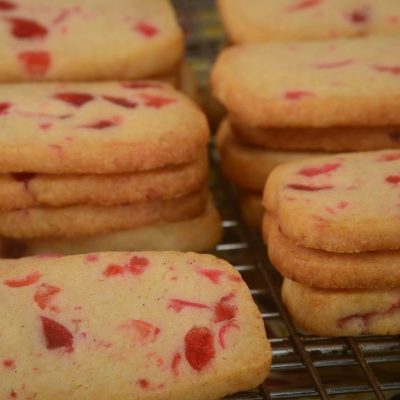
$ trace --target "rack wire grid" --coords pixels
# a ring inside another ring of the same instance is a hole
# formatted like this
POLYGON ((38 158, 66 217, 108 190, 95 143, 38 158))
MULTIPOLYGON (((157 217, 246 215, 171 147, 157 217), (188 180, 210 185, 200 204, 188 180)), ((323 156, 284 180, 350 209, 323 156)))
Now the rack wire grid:
MULTIPOLYGON (((226 397, 230 400, 243 400, 315 398, 328 399, 381 399, 400 400, 400 337, 376 336, 348 337, 337 338, 319 337, 302 334, 297 330, 280 299, 281 278, 268 261, 265 247, 259 234, 248 229, 241 220, 234 190, 226 180, 221 176, 215 147, 211 145, 212 180, 211 185, 217 205, 223 218, 224 235, 222 243, 217 246, 215 254, 233 264, 247 283, 264 319, 266 330, 272 346, 273 358, 271 374, 258 389, 226 397)), ((180 21, 185 31, 187 59, 196 71, 202 90, 202 95, 208 98, 207 89, 208 71, 218 52, 223 46, 223 35, 213 1, 174 0, 180 21)))

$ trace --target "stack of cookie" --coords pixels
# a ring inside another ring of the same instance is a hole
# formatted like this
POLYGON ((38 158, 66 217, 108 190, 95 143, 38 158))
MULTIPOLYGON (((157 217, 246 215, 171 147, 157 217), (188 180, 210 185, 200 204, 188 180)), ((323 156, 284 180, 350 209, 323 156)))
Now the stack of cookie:
POLYGON ((264 204, 267 210, 263 226, 263 232, 271 262, 285 277, 282 294, 284 303, 299 326, 315 334, 333 336, 366 334, 400 334, 400 239, 398 234, 400 227, 399 189, 400 181, 400 150, 383 151, 352 153, 313 158, 308 160, 282 165, 275 169, 268 179, 264 194, 264 204))
POLYGON ((24 240, 25 254, 44 252, 78 253, 103 249, 113 250, 148 249, 204 250, 219 242, 220 226, 218 215, 212 205, 208 205, 207 182, 208 169, 207 144, 209 133, 204 115, 190 100, 167 84, 153 81, 136 82, 27 84, 10 84, 0 86, 1 121, 2 127, 0 154, 0 194, 0 235, 9 239, 24 240))
POLYGON ((244 0, 218 0, 218 5, 222 22, 229 41, 233 43, 241 43, 275 41, 333 39, 331 38, 365 36, 371 34, 400 34, 400 15, 399 4, 397 0, 387 0, 383 1, 365 0, 361 2, 344 0, 329 1, 317 0, 254 0, 250 1, 244 0))
POLYGON ((215 95, 227 107, 229 122, 222 125, 218 139, 224 173, 241 189, 245 191, 245 211, 259 223, 261 213, 261 194, 267 175, 276 165, 285 161, 293 161, 323 152, 359 151, 400 147, 400 108, 398 100, 400 93, 399 69, 400 57, 396 50, 400 45, 400 36, 372 36, 368 38, 318 42, 301 42, 246 44, 224 50, 218 59, 212 73, 212 82, 215 95), (249 208, 249 197, 252 202, 249 208))

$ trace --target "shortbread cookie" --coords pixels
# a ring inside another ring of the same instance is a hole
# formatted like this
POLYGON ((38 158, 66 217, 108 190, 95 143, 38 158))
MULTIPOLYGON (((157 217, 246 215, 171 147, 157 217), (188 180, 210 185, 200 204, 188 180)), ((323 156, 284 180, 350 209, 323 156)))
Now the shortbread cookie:
POLYGON ((275 218, 267 215, 264 220, 264 228, 268 250, 268 254, 272 264, 286 277, 307 286, 330 289, 384 289, 400 287, 400 250, 394 250, 354 253, 336 253, 306 248, 295 244, 283 235, 275 218))
POLYGON ((245 191, 244 190, 239 192, 239 202, 241 214, 246 224, 252 228, 259 230, 261 229, 264 212, 264 208, 262 204, 262 194, 257 192, 245 191))
POLYGON ((400 80, 398 76, 400 68, 400 36, 388 37, 378 36, 360 39, 351 39, 323 42, 295 42, 283 43, 251 44, 225 49, 219 57, 212 72, 212 81, 214 93, 233 116, 244 124, 256 127, 293 127, 297 128, 351 126, 355 127, 376 126, 395 126, 400 124, 400 80))
POLYGON ((344 336, 365 334, 380 335, 394 335, 400 333, 400 289, 352 290, 334 290, 311 288, 285 278, 282 289, 282 298, 292 317, 298 326, 314 334, 322 336, 344 336))
POLYGON ((224 120, 221 124, 217 136, 217 145, 221 159, 221 168, 228 179, 240 187, 249 190, 261 192, 263 189, 267 178, 271 171, 277 166, 283 163, 293 161, 298 161, 316 155, 321 155, 321 153, 269 151, 265 149, 245 144, 241 142, 236 138, 231 129, 228 121, 224 120))
POLYGON ((0 173, 12 172, 59 173, 120 173, 151 169, 193 161, 207 143, 209 133, 205 116, 194 104, 183 95, 166 84, 150 81, 80 84, 69 83, 0 85, 0 126, 2 134, 0 138, 0 173))
POLYGON ((355 127, 319 128, 292 128, 288 129, 272 128, 258 128, 249 126, 241 125, 239 121, 231 122, 235 135, 239 137, 242 142, 252 145, 262 147, 267 149, 303 151, 320 150, 334 152, 379 150, 390 148, 400 148, 400 127, 373 127, 359 128, 355 127))
POLYGON ((75 81, 118 79, 133 79, 153 77, 171 72, 181 60, 183 53, 183 37, 169 0, 120 0, 115 3, 108 0, 87 0, 83 2, 79 0, 7 0, 1 2, 0 9, 1 17, 0 32, 0 80, 4 82, 28 80, 75 81))
POLYGON ((333 156, 319 157, 279 166, 272 172, 267 181, 264 193, 264 203, 268 211, 276 216, 282 232, 288 239, 300 246, 336 252, 358 252, 378 250, 400 249, 400 203, 399 199, 400 169, 400 150, 387 150, 374 152, 340 154, 333 156))
POLYGON ((180 198, 163 200, 156 200, 117 206, 100 206, 78 205, 60 208, 37 208, 7 211, 0 212, 0 235, 5 237, 18 239, 29 238, 68 237, 84 236, 131 229, 141 226, 163 222, 174 222, 193 218, 203 213, 207 203, 207 190, 190 194, 180 198))
POLYGON ((0 349, 2 360, 1 398, 28 398, 70 400, 89 398, 98 399, 167 400, 213 400, 238 391, 252 388, 261 383, 268 373, 271 357, 271 349, 266 337, 263 321, 249 290, 238 272, 227 262, 210 255, 172 252, 101 253, 55 258, 29 258, 20 260, 10 269, 3 260, 0 275, 0 287, 2 323, 0 349))
POLYGON ((210 201, 205 212, 199 216, 188 220, 148 225, 129 230, 77 238, 37 239, 28 240, 21 243, 7 243, 3 253, 7 256, 24 256, 44 253, 73 254, 79 254, 102 251, 170 250, 183 251, 194 251, 198 252, 211 251, 221 240, 222 232, 220 216, 210 201), (12 252, 7 254, 7 250, 12 252))
POLYGON ((0 175, 0 210, 8 210, 46 206, 66 206, 79 204, 102 205, 118 205, 160 199, 178 198, 199 190, 206 184, 208 172, 208 157, 204 149, 199 159, 191 163, 152 170, 132 173, 118 174, 85 174, 75 175, 62 174, 58 175, 21 173, 0 175))
POLYGON ((337 0, 333 1, 315 0, 254 0, 250 1, 242 0, 219 0, 218 4, 221 18, 229 40, 234 43, 259 42, 278 40, 309 40, 359 36, 371 34, 400 34, 400 17, 399 4, 397 0, 388 0, 382 1, 366 0, 361 2, 357 0, 337 0))

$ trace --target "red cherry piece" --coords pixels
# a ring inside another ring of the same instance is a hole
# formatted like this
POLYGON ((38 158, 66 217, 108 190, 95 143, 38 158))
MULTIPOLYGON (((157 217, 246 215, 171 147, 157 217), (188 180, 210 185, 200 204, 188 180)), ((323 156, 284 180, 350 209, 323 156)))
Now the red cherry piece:
POLYGON ((294 90, 296 91, 289 91, 284 94, 285 99, 292 100, 298 100, 307 97, 311 97, 315 95, 312 92, 299 90, 294 90))
POLYGON ((174 357, 171 364, 171 368, 175 377, 176 377, 179 375, 179 371, 178 368, 181 361, 182 357, 180 353, 176 353, 174 356, 174 357))
POLYGON ((62 347, 72 349, 73 341, 73 337, 70 331, 64 326, 58 322, 49 318, 41 316, 42 327, 46 342, 46 347, 50 350, 62 347))
POLYGON ((141 96, 145 101, 145 105, 149 107, 160 108, 168 104, 176 102, 176 99, 173 99, 160 96, 152 95, 144 93, 145 94, 141 94, 141 96))
POLYGON ((222 271, 210 269, 202 269, 198 270, 198 272, 200 275, 204 276, 214 283, 219 285, 221 276, 224 274, 222 271))
POLYGON ((317 186, 298 184, 290 184, 286 186, 286 187, 290 189, 302 191, 318 191, 331 189, 334 187, 330 185, 321 186, 317 186))
POLYGON ((145 379, 139 379, 137 382, 139 386, 143 389, 145 389, 149 387, 149 381, 145 379))
POLYGON ((160 328, 157 327, 145 321, 141 320, 130 320, 120 327, 122 328, 130 333, 132 333, 142 342, 147 341, 154 342, 157 338, 160 333, 160 328))
POLYGON ((114 264, 111 264, 107 266, 107 268, 103 271, 103 275, 107 277, 113 277, 111 276, 121 275, 124 273, 124 269, 122 266, 114 264))
POLYGON ((191 367, 195 370, 199 372, 205 368, 215 356, 214 340, 214 336, 210 329, 206 327, 193 327, 185 336, 184 340, 185 342, 185 356, 191 367))
POLYGON ((101 120, 90 124, 82 126, 86 128, 97 129, 105 129, 111 127, 116 126, 116 123, 112 121, 108 120, 101 120))
POLYGON ((159 32, 158 28, 146 22, 142 21, 138 23, 137 23, 135 27, 135 30, 141 34, 146 37, 152 37, 155 35, 159 32))
POLYGON ((325 174, 334 171, 338 168, 339 168, 341 164, 339 163, 334 163, 330 164, 325 164, 321 166, 313 167, 308 167, 304 168, 297 173, 301 175, 308 177, 313 177, 321 174, 325 174))
POLYGON ((51 62, 51 58, 49 53, 44 51, 33 51, 29 52, 18 53, 18 57, 19 61, 23 64, 25 71, 31 76, 36 77, 40 77, 46 74, 50 66, 51 62))
POLYGON ((7 11, 12 10, 17 8, 17 6, 13 3, 9 1, 5 0, 0 0, 0 11, 7 11))
POLYGON ((137 103, 130 101, 127 99, 122 97, 104 96, 103 97, 104 99, 110 102, 123 107, 130 108, 135 108, 137 107, 137 103))
POLYGON ((133 256, 126 267, 129 272, 134 275, 140 275, 145 272, 145 271, 149 265, 149 261, 146 257, 141 257, 133 256))
POLYGON ((42 283, 36 291, 34 295, 34 300, 37 304, 42 310, 46 309, 52 300, 54 296, 60 292, 61 290, 59 287, 53 286, 46 283, 42 283))
POLYGON ((5 285, 12 288, 18 288, 31 285, 35 283, 41 278, 41 274, 38 272, 33 272, 22 278, 18 279, 12 279, 6 280, 2 283, 5 285))
POLYGON ((46 28, 37 22, 32 20, 21 18, 9 18, 7 19, 12 25, 12 33, 16 38, 21 39, 25 39, 42 38, 47 35, 48 31, 46 28))
POLYGON ((219 343, 224 350, 226 348, 225 337, 226 334, 228 330, 235 329, 239 330, 240 329, 238 325, 235 323, 231 322, 226 324, 221 327, 218 333, 218 339, 219 343))
POLYGON ((0 115, 5 115, 10 107, 11 107, 11 103, 7 102, 0 102, 0 115))
POLYGON ((183 309, 186 307, 198 308, 201 309, 209 309, 209 306, 208 306, 204 304, 178 299, 170 299, 169 301, 168 308, 172 309, 178 313, 183 309))
POLYGON ((15 369, 15 367, 16 365, 14 360, 10 359, 5 359, 3 362, 3 366, 10 369, 15 369))
POLYGON ((399 184, 400 182, 400 175, 392 175, 387 177, 386 178, 386 182, 394 184, 399 184))
POLYGON ((400 75, 400 65, 390 66, 378 65, 374 65, 373 67, 376 71, 390 73, 396 75, 400 75))
POLYGON ((231 305, 223 301, 221 301, 216 305, 215 309, 215 313, 214 322, 228 321, 234 319, 236 315, 237 311, 237 307, 233 305, 231 305))
POLYGON ((57 99, 68 103, 74 106, 79 107, 80 107, 86 103, 89 102, 95 98, 91 95, 84 93, 74 93, 70 92, 68 93, 58 93, 53 97, 57 99))
POLYGON ((324 0, 301 0, 292 5, 287 8, 287 11, 290 12, 300 11, 311 8, 320 4, 324 0))
POLYGON ((354 63, 354 60, 350 59, 346 59, 348 60, 343 60, 334 62, 326 63, 321 63, 315 64, 315 67, 322 69, 327 69, 344 67, 350 65, 354 63))
POLYGON ((349 17, 351 22, 355 24, 363 24, 369 21, 369 10, 366 8, 363 9, 355 10, 354 11, 350 13, 349 17))

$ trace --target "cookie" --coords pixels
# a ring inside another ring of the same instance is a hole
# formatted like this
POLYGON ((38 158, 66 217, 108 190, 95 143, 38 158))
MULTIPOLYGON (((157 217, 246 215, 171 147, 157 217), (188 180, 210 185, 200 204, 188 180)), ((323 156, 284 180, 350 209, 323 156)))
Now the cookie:
POLYGON ((357 253, 336 253, 312 249, 296 245, 282 234, 278 223, 274 217, 266 216, 264 220, 264 227, 269 258, 278 271, 287 278, 308 286, 327 289, 384 289, 400 287, 400 250, 386 250, 357 253))
POLYGON ((322 336, 349 336, 365 334, 378 335, 394 335, 400 333, 400 289, 351 290, 334 290, 311 288, 285 278, 282 289, 282 298, 292 317, 298 326, 311 333, 322 336))
POLYGON ((52 174, 37 174, 21 173, 0 175, 0 210, 8 210, 46 206, 54 206, 58 207, 74 205, 119 205, 161 199, 178 198, 199 190, 206 184, 208 173, 208 156, 204 150, 197 161, 186 164, 133 173, 115 174, 75 174, 71 175, 65 174, 56 175, 52 174))
POLYGON ((260 192, 263 190, 267 177, 274 168, 283 163, 292 161, 296 161, 316 155, 321 155, 321 153, 299 152, 271 151, 261 148, 243 143, 236 137, 232 131, 228 120, 224 120, 221 124, 218 132, 216 141, 221 160, 221 167, 224 173, 230 181, 242 188, 248 190, 260 192))
POLYGON ((5 237, 18 239, 33 238, 77 237, 130 229, 142 226, 163 222, 174 222, 193 218, 203 213, 207 203, 207 191, 203 190, 176 199, 156 200, 117 206, 102 206, 80 205, 58 208, 44 207, 0 212, 0 235, 5 237))
POLYGON ((346 253, 396 249, 400 249, 400 239, 398 234, 400 227, 399 186, 400 182, 400 150, 387 150, 373 152, 338 154, 333 156, 319 157, 279 166, 269 175, 264 192, 264 205, 269 212, 276 216, 282 233, 295 244, 305 247, 341 253, 346 253))
POLYGON ((148 78, 169 73, 175 69, 183 57, 183 34, 178 24, 170 2, 165 0, 150 0, 145 2, 138 0, 121 0, 115 3, 104 0, 88 0, 83 3, 79 0, 22 0, 5 0, 0 7, 1 20, 0 27, 0 82, 23 81, 80 81, 148 78))
POLYGON ((390 148, 400 148, 400 127, 373 127, 359 128, 355 127, 319 128, 293 128, 289 129, 269 128, 258 128, 249 126, 241 125, 239 121, 232 121, 232 128, 235 134, 243 142, 255 146, 276 150, 307 151, 320 151, 335 152, 358 151, 378 150, 390 148))
POLYGON ((360 36, 371 34, 400 34, 400 12, 397 0, 387 0, 380 2, 369 0, 361 2, 357 0, 336 0, 332 2, 320 0, 254 0, 250 2, 243 0, 218 0, 219 11, 224 28, 230 42, 237 43, 295 40, 310 40, 360 36))
POLYGON ((261 229, 264 212, 264 209, 262 203, 262 194, 260 193, 242 190, 239 193, 239 204, 242 217, 245 223, 250 227, 257 230, 261 229))
POLYGON ((367 38, 347 39, 333 41, 248 44, 226 49, 220 55, 212 71, 212 83, 214 94, 226 107, 233 116, 244 124, 254 127, 304 128, 317 127, 339 127, 398 126, 400 122, 400 81, 398 77, 400 67, 400 54, 397 50, 400 45, 400 36, 372 36, 367 38))
POLYGON ((176 222, 166 222, 143 226, 134 229, 81 237, 77 238, 35 239, 27 240, 22 242, 6 243, 3 253, 7 256, 24 256, 46 253, 69 254, 79 254, 103 251, 123 251, 152 250, 159 251, 164 250, 187 251, 203 252, 212 250, 221 240, 222 232, 220 216, 214 206, 210 201, 205 212, 195 218, 176 222))
POLYGON ((182 94, 166 84, 150 81, 139 81, 135 82, 115 82, 84 84, 72 83, 0 85, 0 126, 2 133, 0 140, 0 173, 30 172, 55 174, 62 173, 120 173, 159 168, 169 165, 176 165, 195 160, 208 141, 209 132, 205 116, 195 105, 182 94))
POLYGON ((225 395, 254 387, 262 382, 268 373, 271 359, 271 349, 266 337, 263 321, 249 290, 238 272, 227 262, 210 255, 172 252, 101 253, 53 258, 29 258, 14 262, 13 268, 7 267, 7 262, 3 260, 0 275, 0 286, 2 322, 2 337, 0 349, 4 377, 0 382, 0 398, 36 396, 41 399, 76 399, 89 398, 146 400, 191 399, 203 400, 221 398, 225 395))

